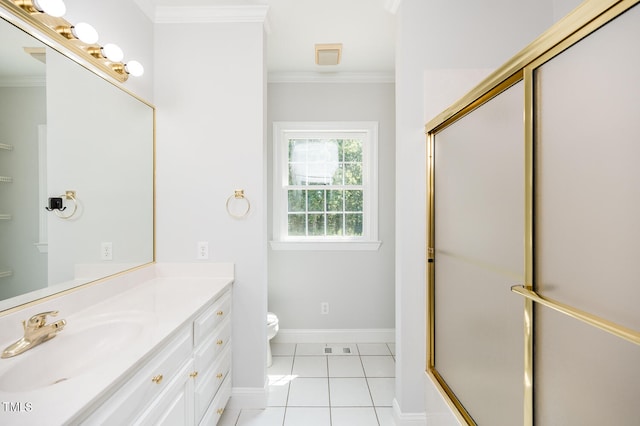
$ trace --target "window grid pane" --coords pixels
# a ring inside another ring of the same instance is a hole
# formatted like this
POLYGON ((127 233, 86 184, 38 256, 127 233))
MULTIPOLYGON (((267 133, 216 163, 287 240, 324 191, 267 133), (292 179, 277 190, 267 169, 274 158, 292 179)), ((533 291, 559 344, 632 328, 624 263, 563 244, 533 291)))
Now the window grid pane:
POLYGON ((287 209, 287 230, 289 236, 334 237, 352 237, 362 236, 363 211, 363 158, 362 151, 363 141, 359 139, 322 139, 288 138, 287 194, 288 198, 287 209))

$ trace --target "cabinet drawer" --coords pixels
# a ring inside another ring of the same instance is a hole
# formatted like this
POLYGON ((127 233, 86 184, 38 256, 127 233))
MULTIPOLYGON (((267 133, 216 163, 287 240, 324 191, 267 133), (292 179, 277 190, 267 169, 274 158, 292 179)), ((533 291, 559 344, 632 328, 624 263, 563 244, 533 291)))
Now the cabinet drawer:
POLYGON ((229 372, 226 378, 220 387, 214 399, 208 408, 205 414, 201 420, 198 426, 209 426, 217 424, 222 414, 231 395, 231 375, 229 372))
POLYGON ((213 334, 203 341, 202 345, 196 348, 194 353, 195 363, 195 369, 202 372, 211 367, 211 366, 218 355, 227 347, 231 337, 231 327, 230 318, 222 323, 220 327, 214 330, 213 334))
POLYGON ((179 334, 168 343, 166 347, 162 350, 126 383, 110 398, 96 410, 83 422, 87 424, 123 425, 131 423, 152 400, 166 388, 179 369, 192 354, 192 335, 190 327, 186 327, 179 334))
POLYGON ((207 370, 202 372, 202 376, 198 375, 196 382, 195 395, 195 418, 198 419, 201 417, 221 385, 227 377, 231 367, 232 358, 231 351, 231 345, 228 345, 220 356, 216 361, 216 363, 207 370))
POLYGON ((193 369, 193 363, 190 359, 183 366, 164 390, 142 413, 133 424, 135 426, 161 426, 190 425, 194 423, 192 405, 192 400, 189 396, 193 389, 193 383, 190 374, 193 369))
POLYGON ((230 291, 226 291, 220 298, 216 300, 210 308, 209 308, 194 321, 194 347, 196 347, 200 344, 210 335, 213 330, 227 318, 230 317, 231 303, 231 295, 230 291))

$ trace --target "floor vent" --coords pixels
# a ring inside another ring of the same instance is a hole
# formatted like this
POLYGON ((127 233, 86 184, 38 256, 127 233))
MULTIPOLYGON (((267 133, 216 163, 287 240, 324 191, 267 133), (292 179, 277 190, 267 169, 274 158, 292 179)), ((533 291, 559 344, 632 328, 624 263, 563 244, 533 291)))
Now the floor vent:
POLYGON ((323 350, 325 355, 335 354, 339 355, 340 354, 352 354, 352 351, 350 347, 335 348, 333 347, 324 347, 323 350), (335 353, 334 349, 336 349, 335 353))

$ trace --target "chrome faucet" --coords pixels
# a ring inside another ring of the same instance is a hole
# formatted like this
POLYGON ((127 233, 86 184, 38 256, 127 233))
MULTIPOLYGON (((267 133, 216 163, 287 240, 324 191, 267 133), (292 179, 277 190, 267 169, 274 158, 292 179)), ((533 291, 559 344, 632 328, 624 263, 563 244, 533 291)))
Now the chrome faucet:
POLYGON ((24 330, 24 336, 20 339, 7 347, 2 353, 1 358, 9 358, 20 354, 56 336, 57 333, 63 329, 66 324, 65 319, 48 324, 46 322, 46 316, 56 316, 59 311, 50 311, 37 314, 27 320, 22 322, 24 330))

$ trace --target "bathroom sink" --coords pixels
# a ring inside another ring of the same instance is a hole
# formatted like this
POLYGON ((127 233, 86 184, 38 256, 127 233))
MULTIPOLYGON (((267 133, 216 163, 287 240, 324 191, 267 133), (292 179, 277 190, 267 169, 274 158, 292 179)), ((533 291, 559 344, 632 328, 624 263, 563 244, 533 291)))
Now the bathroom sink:
POLYGON ((0 375, 0 392, 26 392, 55 385, 90 372, 97 372, 129 346, 144 338, 145 332, 154 321, 154 314, 130 311, 120 313, 67 318, 67 327, 52 339, 12 359, 2 362, 12 362, 10 368, 0 375))

